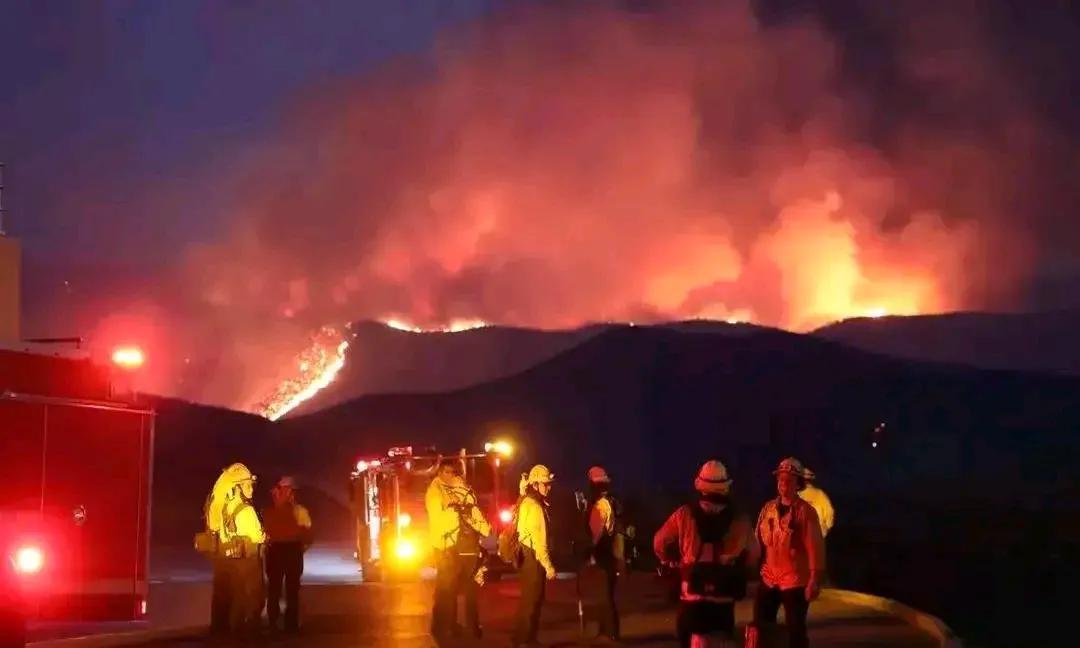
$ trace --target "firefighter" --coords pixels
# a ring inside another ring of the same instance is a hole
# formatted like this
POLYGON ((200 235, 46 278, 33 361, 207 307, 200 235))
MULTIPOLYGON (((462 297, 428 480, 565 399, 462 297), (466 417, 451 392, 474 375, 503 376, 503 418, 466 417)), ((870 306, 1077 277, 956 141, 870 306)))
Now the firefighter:
POLYGON ((482 630, 479 623, 478 602, 479 582, 476 577, 482 566, 483 558, 481 539, 488 536, 492 529, 479 507, 477 496, 461 476, 455 476, 451 484, 451 507, 457 512, 458 518, 457 532, 452 539, 451 549, 454 568, 453 588, 449 605, 450 611, 449 618, 456 620, 456 605, 459 594, 464 599, 465 635, 477 639, 482 638, 482 630))
POLYGON ((610 477, 602 466, 593 466, 587 473, 589 484, 589 504, 587 508, 587 524, 590 535, 591 549, 590 562, 596 566, 601 576, 601 591, 598 603, 598 631, 600 641, 618 641, 620 624, 616 601, 616 590, 617 578, 622 569, 623 556, 621 538, 617 535, 616 520, 617 502, 610 493, 611 483, 610 477))
POLYGON ((680 576, 679 610, 676 623, 680 646, 690 646, 693 636, 723 635, 727 641, 734 641, 735 625, 735 602, 745 596, 748 565, 756 561, 757 547, 749 518, 740 512, 731 501, 732 482, 723 463, 717 460, 710 460, 701 467, 694 481, 697 501, 681 506, 672 514, 654 536, 654 552, 660 561, 678 569, 680 576), (674 546, 678 551, 678 559, 673 559, 668 549, 674 546))
POLYGON ((766 503, 759 516, 756 526, 756 534, 764 549, 765 558, 761 568, 761 584, 755 600, 753 625, 747 635, 749 646, 756 630, 775 625, 777 613, 782 604, 784 608, 790 648, 808 648, 808 638, 806 622, 809 604, 818 597, 820 579, 826 570, 823 539, 817 513, 811 505, 799 497, 798 492, 805 487, 805 472, 801 463, 792 456, 781 461, 774 473, 776 478, 778 497, 766 503))
POLYGON ((211 618, 211 628, 216 633, 231 632, 239 634, 257 634, 263 603, 263 590, 261 548, 265 541, 264 531, 251 501, 257 477, 244 465, 236 462, 225 469, 215 484, 206 507, 206 527, 218 535, 217 551, 214 557, 214 575, 211 618))
POLYGON ((295 501, 296 483, 292 477, 286 476, 281 478, 272 490, 273 505, 265 509, 262 516, 268 542, 266 552, 266 573, 268 585, 267 614, 271 630, 277 630, 281 614, 280 601, 284 584, 285 603, 284 628, 285 632, 296 632, 299 628, 299 593, 304 564, 304 554, 312 542, 312 522, 308 510, 295 501))
POLYGON ((443 459, 440 463, 435 477, 430 484, 425 494, 425 506, 428 517, 430 538, 436 570, 436 577, 430 634, 439 639, 453 634, 456 624, 454 587, 456 576, 456 565, 451 551, 453 536, 457 529, 459 522, 457 513, 452 506, 453 502, 451 489, 459 471, 459 462, 453 459, 443 459))
POLYGON ((831 500, 825 492, 816 485, 816 474, 808 468, 804 468, 805 487, 799 493, 799 497, 812 505, 818 515, 823 538, 827 536, 834 524, 835 514, 831 500))
POLYGON ((429 486, 425 495, 425 506, 429 520, 429 529, 437 573, 432 616, 431 633, 437 638, 446 638, 463 633, 457 622, 457 600, 459 593, 465 595, 466 634, 479 638, 481 632, 478 615, 476 583, 472 580, 479 565, 480 555, 480 537, 490 534, 491 528, 478 506, 475 493, 467 486, 459 473, 461 463, 455 459, 444 459, 440 463, 436 476, 429 486))
POLYGON ((541 611, 545 596, 546 580, 554 580, 556 572, 550 557, 548 532, 549 514, 548 498, 550 494, 554 477, 546 466, 536 465, 522 479, 519 485, 521 496, 517 509, 516 532, 520 549, 520 558, 519 578, 521 593, 515 627, 513 633, 514 646, 536 645, 541 611))

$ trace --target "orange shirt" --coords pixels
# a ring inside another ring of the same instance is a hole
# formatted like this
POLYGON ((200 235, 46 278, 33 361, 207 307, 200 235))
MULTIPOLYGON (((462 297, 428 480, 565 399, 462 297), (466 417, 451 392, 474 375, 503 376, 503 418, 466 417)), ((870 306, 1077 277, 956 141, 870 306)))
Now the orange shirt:
POLYGON ((288 504, 271 506, 263 511, 263 522, 267 536, 270 542, 305 542, 309 541, 311 523, 306 509, 298 505, 289 503, 288 504))
POLYGON ((810 504, 797 497, 781 516, 778 498, 766 503, 759 516, 756 528, 757 536, 763 547, 765 558, 761 571, 762 582, 767 586, 782 589, 805 587, 813 575, 823 573, 825 569, 824 542, 816 511, 810 504))

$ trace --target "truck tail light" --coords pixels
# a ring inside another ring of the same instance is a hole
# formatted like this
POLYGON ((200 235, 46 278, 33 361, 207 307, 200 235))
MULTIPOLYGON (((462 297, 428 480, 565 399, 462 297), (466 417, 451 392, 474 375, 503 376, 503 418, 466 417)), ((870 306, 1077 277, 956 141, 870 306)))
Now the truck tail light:
POLYGON ((39 547, 32 545, 25 545, 17 549, 13 555, 13 563, 16 570, 19 574, 30 575, 35 574, 41 571, 44 566, 45 558, 43 551, 39 547))
POLYGON ((512 521, 513 513, 511 509, 504 509, 499 512, 499 520, 504 524, 508 524, 512 521))

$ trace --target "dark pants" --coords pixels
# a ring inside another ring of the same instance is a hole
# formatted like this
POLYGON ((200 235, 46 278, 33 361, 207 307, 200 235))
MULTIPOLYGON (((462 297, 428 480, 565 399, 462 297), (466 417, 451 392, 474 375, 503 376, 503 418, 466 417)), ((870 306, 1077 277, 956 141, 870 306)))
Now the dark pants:
POLYGON ((230 601, 229 610, 229 626, 234 633, 250 634, 258 631, 261 620, 261 614, 264 602, 263 591, 263 572, 262 561, 258 556, 242 558, 224 558, 229 576, 230 601))
POLYGON ((805 588, 800 587, 784 590, 776 588, 770 588, 762 584, 756 595, 754 610, 754 624, 760 627, 776 624, 777 613, 781 605, 784 609, 790 648, 805 648, 809 647, 807 627, 807 616, 809 604, 805 596, 805 588))
POLYGON ((599 593, 596 603, 596 613, 600 635, 606 636, 617 640, 620 635, 620 621, 616 601, 616 591, 618 570, 614 559, 598 559, 597 564, 597 570, 600 582, 599 593))
POLYGON ((734 637, 735 621, 734 603, 723 603, 707 601, 680 601, 676 623, 677 627, 677 633, 680 646, 686 648, 690 646, 692 635, 706 635, 716 633, 723 633, 729 637, 734 637))
POLYGON ((481 631, 479 622, 478 601, 479 585, 474 578, 479 565, 480 555, 455 555, 456 576, 455 581, 453 610, 456 620, 456 600, 458 595, 462 596, 464 604, 464 617, 466 633, 474 637, 479 638, 481 631))
POLYGON ((212 593, 210 623, 211 634, 228 634, 230 626, 230 612, 232 601, 232 580, 229 559, 222 556, 215 556, 212 560, 213 570, 212 593))
POLYGON ((513 644, 519 645, 537 641, 541 610, 545 598, 546 576, 543 566, 539 563, 533 550, 527 547, 522 547, 523 560, 519 572, 519 580, 521 592, 515 626, 513 633, 513 644))
POLYGON ((271 543, 267 549, 266 568, 268 584, 267 616, 271 627, 276 628, 281 615, 280 602, 283 586, 285 597, 284 628, 288 630, 296 630, 299 626, 299 599, 300 583, 304 565, 304 556, 303 545, 298 542, 271 543))
POLYGON ((436 574, 431 626, 431 634, 436 637, 442 637, 451 635, 456 625, 456 596, 455 592, 456 578, 456 566, 453 553, 449 550, 435 550, 435 557, 436 574))
POLYGON ((465 632, 475 637, 480 635, 478 604, 478 585, 474 579, 479 559, 477 555, 460 555, 451 549, 436 552, 436 570, 435 597, 432 615, 431 633, 438 638, 453 635, 458 629, 457 620, 458 598, 460 594, 464 599, 465 632))

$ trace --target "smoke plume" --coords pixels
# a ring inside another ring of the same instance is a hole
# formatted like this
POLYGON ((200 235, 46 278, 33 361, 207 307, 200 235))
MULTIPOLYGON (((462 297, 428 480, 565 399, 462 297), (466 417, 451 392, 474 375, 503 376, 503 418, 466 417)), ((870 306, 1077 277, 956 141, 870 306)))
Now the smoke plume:
POLYGON ((201 397, 247 406, 268 390, 311 331, 327 323, 398 316, 423 327, 462 318, 541 327, 574 326, 588 321, 731 317, 803 331, 848 316, 923 313, 1007 305, 1027 277, 1033 243, 1012 213, 1039 172, 1029 161, 1049 138, 985 46, 977 9, 885 8, 863 19, 889 28, 891 48, 884 60, 862 64, 834 30, 812 15, 766 20, 748 3, 672 2, 637 11, 596 3, 562 3, 514 9, 445 37, 428 56, 394 63, 363 78, 313 87, 292 109, 279 138, 245 154, 225 182, 233 193, 230 235, 190 251, 186 268, 192 299, 213 331, 199 334, 247 373, 201 397))

